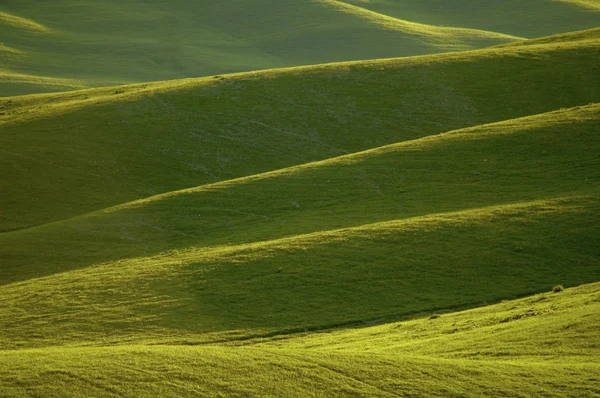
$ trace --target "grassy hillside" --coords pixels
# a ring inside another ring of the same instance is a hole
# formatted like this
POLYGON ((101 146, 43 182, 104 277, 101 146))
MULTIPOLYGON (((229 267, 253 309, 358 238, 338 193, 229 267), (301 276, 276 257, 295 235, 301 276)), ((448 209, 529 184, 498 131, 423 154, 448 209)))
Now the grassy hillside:
POLYGON ((600 285, 592 284, 555 294, 547 293, 529 298, 474 310, 444 315, 436 319, 425 318, 404 322, 280 339, 268 339, 240 346, 226 345, 198 346, 141 346, 137 345, 35 349, 0 352, 0 389, 4 396, 138 396, 159 395, 169 397, 192 395, 265 396, 353 396, 360 395, 388 397, 404 394, 435 396, 478 396, 487 395, 528 396, 542 394, 546 396, 592 396, 600 394, 599 366, 596 359, 600 305, 600 285))
POLYGON ((459 0, 342 0, 346 3, 393 17, 416 21, 437 26, 455 26, 499 32, 528 38, 532 38, 584 29, 593 28, 600 26, 600 0, 530 0, 526 1, 514 0, 493 1, 459 0))
POLYGON ((116 0, 81 2, 62 0, 46 4, 28 0, 5 0, 0 9, 0 34, 10 56, 0 58, 0 70, 5 75, 0 82, 0 95, 8 95, 57 90, 52 83, 53 78, 76 79, 88 86, 94 86, 200 76, 221 73, 328 62, 425 54, 481 47, 517 39, 510 35, 459 27, 451 28, 420 24, 418 20, 406 21, 360 9, 348 12, 348 5, 332 0, 304 1, 230 0, 207 3, 187 0, 121 2, 116 0), (16 81, 9 76, 16 73, 29 76, 29 80, 16 81))
POLYGON ((400 316, 416 312, 471 305, 539 291, 559 282, 569 285, 597 281, 600 276, 597 249, 599 243, 598 163, 600 108, 598 104, 438 135, 270 173, 165 194, 61 222, 0 235, 3 249, 3 341, 10 346, 23 339, 31 345, 106 338, 110 330, 111 340, 232 331, 243 335, 400 316))
POLYGON ((0 230, 18 229, 75 216, 98 209, 165 192, 277 169, 470 126, 529 115, 598 101, 600 90, 596 77, 600 72, 597 59, 600 55, 600 30, 593 30, 532 44, 461 53, 412 58, 337 64, 208 78, 48 95, 29 96, 0 99, 0 152, 4 196, 0 196, 0 230))
MULTIPOLYGON (((310 2, 222 1, 208 7, 187 1, 116 3, 58 1, 51 6, 11 0, 0 6, 0 32, 25 32, 0 45, 0 72, 16 91, 46 83, 53 89, 84 87, 131 73, 129 81, 191 72, 178 51, 146 65, 148 51, 160 58, 174 46, 188 49, 199 65, 222 65, 229 47, 251 66, 275 61, 285 65, 325 55, 343 57, 345 40, 360 35, 374 54, 397 39, 423 52, 475 47, 491 42, 504 43, 485 49, 410 57, 345 62, 44 94, 0 97, 0 396, 487 396, 600 396, 600 136, 600 28, 516 42, 495 33, 427 25, 379 12, 377 7, 420 10, 438 3, 315 0, 310 2), (90 65, 89 73, 74 80, 71 65, 90 65), (210 63, 199 62, 198 45, 211 47, 210 63), (312 34, 320 55, 302 44, 312 34), (167 41, 186 31, 185 43, 167 41), (73 14, 56 19, 60 8, 73 14), (73 58, 55 56, 55 51, 72 54, 73 58)), ((543 1, 530 2, 547 10, 545 18, 573 15, 596 15, 596 0, 543 1)), ((487 2, 487 7, 499 10, 511 3, 487 2)), ((448 19, 459 3, 447 2, 448 19)), ((480 9, 463 16, 476 21, 480 9)))

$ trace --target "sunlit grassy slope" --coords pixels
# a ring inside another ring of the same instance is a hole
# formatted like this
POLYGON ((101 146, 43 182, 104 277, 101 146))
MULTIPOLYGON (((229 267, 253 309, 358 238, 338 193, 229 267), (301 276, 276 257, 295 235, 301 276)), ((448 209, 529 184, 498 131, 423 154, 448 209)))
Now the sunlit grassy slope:
POLYGON ((436 26, 455 26, 499 32, 529 38, 537 37, 600 26, 600 0, 530 0, 526 1, 516 0, 490 1, 466 0, 342 0, 346 3, 388 16, 430 24, 436 26))
POLYGON ((0 99, 0 161, 4 194, 0 196, 0 230, 13 230, 71 217, 105 207, 160 193, 272 170, 465 127, 596 102, 600 96, 599 74, 600 30, 592 30, 530 44, 461 53, 412 58, 337 64, 209 78, 55 94, 0 99))
POLYGON ((0 7, 0 96, 122 83, 155 80, 325 62, 416 55, 481 47, 522 37, 530 38, 600 26, 600 3, 596 0, 474 1, 443 1, 339 0, 287 1, 259 0, 204 2, 186 0, 121 2, 116 0, 79 2, 71 0, 58 0, 50 3, 28 0, 5 0, 0 7))
POLYGON ((600 314, 600 285, 592 284, 555 293, 547 293, 529 298, 443 316, 355 329, 344 329, 278 340, 252 341, 243 346, 221 344, 204 346, 174 345, 50 348, 0 352, 0 390, 6 397, 29 396, 156 396, 175 397, 195 395, 206 396, 357 396, 393 397, 398 395, 423 396, 566 396, 579 397, 600 395, 600 368, 597 361, 600 314))
POLYGON ((204 2, 186 0, 121 2, 116 0, 80 2, 61 0, 46 4, 28 0, 4 0, 0 9, 0 33, 5 45, 18 51, 1 58, 0 69, 32 76, 28 85, 0 79, 0 89, 5 95, 37 91, 56 90, 53 86, 37 86, 34 80, 46 77, 61 78, 77 78, 89 86, 107 85, 113 82, 134 82, 184 77, 195 77, 210 74, 337 61, 423 54, 482 47, 513 40, 517 37, 500 33, 460 28, 446 28, 393 18, 362 9, 357 12, 347 12, 348 5, 332 0, 301 1, 235 0, 204 2))
MULTIPOLYGON (((188 395, 371 396, 551 395, 576 397, 600 394, 599 298, 600 262, 600 63, 600 28, 461 53, 344 63, 0 99, 0 396, 184 396, 188 395), (561 284, 573 288, 550 294, 552 286, 561 284), (504 301, 542 292, 548 293, 514 301, 504 301)), ((329 6, 385 26, 390 20, 327 1, 329 6)), ((46 23, 3 18, 42 34, 46 23)))
POLYGON ((142 333, 158 336, 234 331, 244 335, 399 316, 442 308, 454 308, 539 291, 559 283, 571 285, 599 280, 600 272, 598 256, 599 236, 598 167, 600 104, 567 110, 419 139, 303 166, 162 195, 64 221, 0 235, 3 252, 3 283, 17 282, 3 286, 2 332, 4 344, 50 344, 108 337, 117 341, 142 333), (110 259, 118 261, 87 267, 110 259))

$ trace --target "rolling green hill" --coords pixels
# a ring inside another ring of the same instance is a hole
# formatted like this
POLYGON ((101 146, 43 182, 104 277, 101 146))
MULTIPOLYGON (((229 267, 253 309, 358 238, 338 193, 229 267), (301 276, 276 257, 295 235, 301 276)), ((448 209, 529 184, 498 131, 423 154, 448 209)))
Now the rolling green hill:
POLYGON ((4 195, 0 196, 0 230, 18 229, 75 216, 106 207, 170 191, 282 168, 475 125, 510 119, 598 101, 600 85, 595 83, 600 72, 600 30, 596 29, 532 43, 463 53, 275 70, 216 78, 187 80, 58 94, 18 97, 0 100, 0 161, 4 195))
POLYGON ((231 0, 207 3, 185 0, 120 2, 115 0, 79 2, 63 0, 45 4, 29 0, 5 0, 0 9, 0 96, 167 79, 328 62, 418 55, 483 47, 520 38, 530 38, 596 27, 600 24, 600 7, 598 1, 494 1, 485 3, 459 1, 350 1, 326 0, 304 1, 231 0))
POLYGON ((495 1, 457 0, 344 0, 344 2, 382 14, 404 19, 417 21, 436 26, 458 26, 468 28, 499 32, 527 38, 532 38, 596 27, 600 24, 600 0, 530 0, 526 1, 514 0, 495 1))
POLYGON ((141 396, 156 395, 175 397, 194 395, 205 396, 364 396, 391 397, 399 394, 437 396, 480 396, 485 395, 530 396, 534 395, 578 397, 600 395, 599 367, 597 362, 600 285, 593 284, 567 290, 559 294, 547 293, 525 299, 453 314, 444 314, 436 319, 425 319, 352 329, 344 329, 283 339, 266 339, 248 342, 243 346, 228 344, 196 346, 184 345, 136 345, 34 349, 0 352, 0 389, 6 397, 37 396, 141 396))
MULTIPOLYGON (((3 3, 0 16, 0 32, 4 41, 4 52, 8 55, 0 65, 5 74, 0 90, 6 95, 27 92, 56 91, 58 83, 52 79, 77 79, 73 86, 93 86, 198 76, 229 72, 311 64, 326 62, 403 56, 482 47, 512 40, 516 37, 499 33, 460 28, 445 28, 406 21, 359 9, 359 13, 346 11, 349 6, 333 0, 276 2, 267 0, 203 2, 180 0, 166 2, 140 1, 126 3, 115 1, 77 3, 69 0, 56 1, 46 5, 34 1, 8 0, 3 3), (15 77, 15 73, 30 75, 29 81, 15 77), (47 78, 48 87, 41 86, 47 78)), ((61 80, 62 84, 69 84, 69 80, 61 80)))
POLYGON ((418 55, 485 47, 504 42, 596 27, 600 24, 600 7, 590 0, 585 7, 573 2, 542 0, 523 2, 492 1, 482 5, 478 2, 402 1, 345 2, 334 0, 299 1, 229 0, 209 3, 185 0, 120 2, 115 0, 79 2, 61 0, 46 4, 29 0, 5 0, 0 9, 0 96, 199 76, 328 62, 418 55))
MULTIPOLYGON (((126 70, 130 81, 177 76, 167 63, 143 66, 146 52, 177 37, 195 49, 201 36, 214 45, 214 61, 234 39, 255 55, 235 50, 251 69, 268 58, 289 66, 311 59, 290 32, 311 31, 324 55, 334 55, 336 35, 362 35, 374 57, 385 36, 430 53, 504 43, 490 48, 410 57, 344 62, 53 93, 0 97, 0 396, 468 396, 600 396, 600 158, 600 28, 522 41, 479 30, 419 24, 401 16, 409 8, 418 13, 437 2, 346 2, 319 0, 310 2, 222 1, 208 7, 189 2, 61 2, 51 5, 8 1, 0 11, 0 30, 27 32, 0 46, 13 93, 23 92, 30 78, 59 90, 105 84, 106 72, 118 83, 126 70), (89 55, 90 75, 79 74, 68 65, 81 66, 89 55), (74 13, 59 25, 51 11, 61 10, 74 13), (128 56, 117 62, 111 54, 118 47, 128 56), (83 50, 55 56, 76 43, 83 50), (37 65, 31 56, 52 61, 37 65), (164 21, 164 32, 151 21, 164 21), (100 47, 108 57, 99 61, 100 47)), ((595 15, 595 0, 545 2, 548 22, 558 14, 595 15)), ((448 19, 459 3, 447 2, 448 19)), ((474 24, 482 10, 471 5, 474 24)), ((503 2, 488 3, 501 11, 503 2)), ((183 76, 192 70, 179 64, 183 76)))
POLYGON ((600 276, 598 218, 599 146, 600 104, 561 111, 423 138, 302 166, 165 194, 63 221, 0 235, 3 252, 3 327, 6 343, 24 336, 29 343, 52 344, 56 338, 74 342, 82 335, 99 339, 119 324, 119 329, 112 332, 115 340, 147 328, 150 335, 220 332, 271 333, 289 329, 341 324, 366 318, 395 317, 417 312, 471 305, 543 290, 556 283, 575 284, 597 281, 600 276), (77 322, 60 321, 65 312, 77 322), (42 324, 32 321, 43 314, 42 324))

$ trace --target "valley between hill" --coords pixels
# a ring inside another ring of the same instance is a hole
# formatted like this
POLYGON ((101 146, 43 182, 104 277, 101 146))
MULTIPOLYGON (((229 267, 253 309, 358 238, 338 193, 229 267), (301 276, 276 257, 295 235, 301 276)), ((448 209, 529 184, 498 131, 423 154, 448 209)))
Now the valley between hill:
MULTIPOLYGON (((600 28, 526 40, 495 30, 476 17, 447 13, 455 28, 402 21, 399 14, 421 15, 417 2, 319 0, 276 5, 297 16, 296 24, 336 14, 329 28, 370 29, 365 41, 386 44, 378 37, 400 35, 428 48, 419 53, 458 50, 436 54, 276 68, 299 64, 297 54, 277 53, 285 63, 251 62, 266 70, 50 93, 30 81, 11 81, 0 100, 0 396, 40 396, 596 396, 600 395, 600 94, 600 28)), ((0 48, 13 73, 25 73, 33 38, 70 34, 85 22, 74 20, 59 31, 44 10, 71 9, 68 0, 44 7, 10 0, 0 11, 0 33, 14 29, 30 33, 11 36, 0 48)), ((94 86, 101 66, 76 85, 67 64, 81 65, 80 60, 53 57, 50 52, 43 56, 61 63, 44 67, 64 73, 50 90, 94 86)), ((108 20, 140 18, 130 29, 147 28, 141 17, 166 10, 139 8, 108 1, 103 9, 108 20)), ((268 42, 258 31, 247 37, 253 51, 289 47, 289 34, 299 29, 281 21, 281 43, 268 42)), ((560 1, 548 8, 547 21, 560 10, 594 16, 596 1, 560 1)), ((247 2, 225 1, 211 9, 212 13, 249 12, 272 3, 258 0, 247 2)), ((131 81, 178 76, 149 66, 156 74, 138 73, 131 81)), ((106 31, 90 29, 84 49, 106 31)), ((227 35, 248 30, 231 19, 227 35)), ((197 10, 188 1, 170 14, 197 10)), ((149 41, 168 38, 158 31, 149 41)), ((80 8, 98 11, 92 1, 80 8)))

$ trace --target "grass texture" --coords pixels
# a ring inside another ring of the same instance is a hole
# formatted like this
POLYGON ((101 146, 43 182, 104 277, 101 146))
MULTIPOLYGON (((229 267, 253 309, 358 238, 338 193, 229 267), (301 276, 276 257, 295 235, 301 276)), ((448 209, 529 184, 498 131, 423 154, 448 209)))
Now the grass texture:
MULTIPOLYGON (((0 97, 0 396, 8 396, 468 396, 591 396, 600 395, 600 284, 600 80, 600 28, 468 51, 412 57, 346 62, 56 93, 0 97)), ((372 11, 381 3, 321 2, 278 3, 277 7, 319 7, 394 35, 399 32, 438 45, 452 34, 462 39, 473 32, 408 23, 372 11)), ((26 11, 28 2, 7 2, 0 24, 40 38, 66 31, 26 11)), ((23 48, 6 41, 0 52, 19 58, 23 48)), ((78 84, 66 75, 49 78, 56 86, 78 84)), ((581 11, 582 7, 557 1, 555 5, 581 11)), ((114 20, 116 3, 103 9, 114 20)), ((152 13, 139 1, 139 16, 152 13)), ((117 9, 130 19, 130 4, 117 9)), ((90 37, 105 29, 90 24, 90 37)), ((85 21, 73 17, 71 30, 85 21)), ((220 7, 244 4, 226 0, 220 7)))
POLYGON ((356 6, 381 14, 437 26, 454 26, 488 31, 499 32, 520 37, 533 38, 597 27, 600 20, 600 0, 539 0, 521 1, 517 0, 489 1, 483 2, 475 0, 405 0, 401 1, 391 0, 344 0, 344 2, 356 6))
POLYGON ((0 352, 0 389, 6 397, 39 396, 79 396, 102 397, 159 395, 167 397, 186 396, 295 396, 301 397, 358 396, 392 397, 399 394, 417 396, 480 396, 484 395, 525 397, 534 395, 579 397, 600 395, 597 355, 599 334, 597 327, 600 302, 600 285, 592 284, 566 290, 558 294, 548 293, 473 310, 402 322, 271 339, 215 345, 135 345, 33 349, 0 352))
POLYGON ((287 167, 471 126, 526 116, 598 101, 600 86, 596 84, 600 69, 597 59, 600 54, 600 29, 560 37, 556 39, 464 53, 275 70, 216 78, 196 79, 58 94, 7 98, 0 100, 0 158, 4 195, 0 196, 0 205, 5 211, 0 217, 0 231, 20 229, 71 217, 102 208, 157 194, 287 167))
POLYGON ((0 36, 4 45, 19 52, 0 52, 0 96, 24 94, 141 82, 330 62, 396 57, 466 50, 517 40, 597 27, 600 19, 597 0, 564 2, 541 0, 527 2, 496 0, 484 4, 476 1, 349 1, 327 0, 274 2, 269 0, 230 0, 207 3, 187 0, 121 2, 116 0, 79 2, 71 0, 58 0, 47 4, 29 0, 5 0, 0 7, 0 36))

